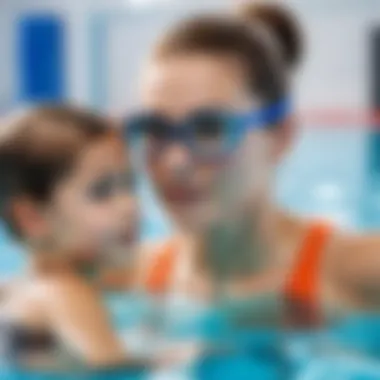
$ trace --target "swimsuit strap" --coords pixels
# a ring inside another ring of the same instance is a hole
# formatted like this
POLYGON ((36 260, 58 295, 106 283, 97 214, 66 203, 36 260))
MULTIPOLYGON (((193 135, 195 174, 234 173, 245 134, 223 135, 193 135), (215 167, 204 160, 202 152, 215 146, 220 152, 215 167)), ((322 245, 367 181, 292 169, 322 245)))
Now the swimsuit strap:
POLYGON ((319 296, 319 281, 322 257, 332 232, 331 226, 325 223, 315 222, 310 226, 300 250, 292 270, 285 284, 283 291, 286 312, 285 316, 286 322, 293 326, 302 327, 309 327, 318 325, 321 321, 320 303, 319 296))
MULTIPOLYGON (((304 327, 317 326, 321 321, 321 317, 319 297, 319 282, 321 259, 333 230, 329 224, 319 222, 315 222, 309 227, 304 241, 297 255, 297 258, 283 289, 283 295, 285 306, 285 321, 292 326, 304 327)), ((162 294, 166 292, 170 286, 171 281, 175 268, 177 255, 180 248, 176 240, 172 239, 164 244, 158 251, 150 264, 148 274, 145 282, 146 290, 153 294, 162 294)))
POLYGON ((145 285, 146 289, 149 293, 156 294, 160 294, 165 293, 170 285, 170 281, 172 277, 175 267, 177 254, 179 248, 177 243, 173 238, 162 245, 157 251, 155 256, 149 266, 147 277, 145 280, 145 285))

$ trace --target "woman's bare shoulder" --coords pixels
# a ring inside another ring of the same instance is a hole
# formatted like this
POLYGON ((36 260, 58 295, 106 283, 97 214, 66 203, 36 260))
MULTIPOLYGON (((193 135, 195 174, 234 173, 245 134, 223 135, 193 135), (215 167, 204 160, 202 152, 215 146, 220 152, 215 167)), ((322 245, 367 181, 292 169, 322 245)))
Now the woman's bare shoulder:
POLYGON ((167 238, 169 239, 165 239, 159 240, 146 242, 142 244, 140 250, 140 254, 141 260, 145 262, 149 262, 155 258, 163 253, 173 240, 172 238, 167 238))
POLYGON ((334 231, 333 236, 329 251, 332 256, 335 256, 340 259, 347 258, 349 254, 352 259, 353 256, 361 256, 362 261, 367 257, 374 255, 379 256, 380 246, 380 233, 372 232, 364 232, 348 230, 346 229, 337 227, 334 231))
POLYGON ((164 250, 168 243, 168 240, 163 240, 161 241, 147 242, 140 245, 135 253, 135 260, 128 261, 127 264, 118 268, 112 268, 103 273, 100 279, 100 286, 108 290, 128 290, 134 288, 134 287, 143 285, 147 276, 157 259, 164 250))

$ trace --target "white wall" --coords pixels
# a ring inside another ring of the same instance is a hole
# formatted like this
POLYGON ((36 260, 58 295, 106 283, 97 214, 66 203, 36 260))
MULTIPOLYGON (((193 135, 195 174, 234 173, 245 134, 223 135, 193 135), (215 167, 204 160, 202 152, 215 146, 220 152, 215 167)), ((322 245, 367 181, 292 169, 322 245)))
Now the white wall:
MULTIPOLYGON (((211 9, 223 9, 236 3, 231 0, 155 0, 163 4, 155 6, 130 8, 128 0, 2 0, 0 7, 0 49, 2 56, 0 63, 0 103, 3 98, 11 97, 17 81, 14 71, 13 34, 14 20, 20 12, 44 10, 52 10, 61 14, 68 22, 67 64, 69 69, 69 97, 79 102, 118 109, 135 101, 136 79, 142 62, 152 43, 164 29, 174 21, 191 13, 211 9), (95 36, 91 33, 94 23, 101 19, 103 33, 95 36)), ((297 79, 297 96, 302 107, 351 106, 359 106, 367 103, 368 67, 367 57, 368 35, 370 27, 376 20, 380 22, 380 0, 289 0, 302 18, 308 38, 308 51, 306 62, 297 79)), ((134 5, 139 0, 132 0, 134 5)))
POLYGON ((9 16, 8 12, 1 10, 0 13, 0 51, 1 55, 0 64, 0 112, 6 107, 8 102, 13 98, 15 81, 14 79, 15 77, 13 70, 13 54, 14 56, 12 45, 13 39, 13 35, 11 31, 13 26, 13 19, 9 16))
MULTIPOLYGON (((77 102, 87 105, 94 105, 93 89, 99 87, 96 81, 96 72, 94 82, 94 74, 92 69, 94 65, 93 57, 98 54, 92 50, 94 37, 92 33, 93 25, 99 17, 108 14, 124 14, 128 23, 131 15, 136 15, 136 20, 146 12, 146 7, 135 7, 136 0, 130 1, 135 5, 131 8, 128 0, 1 0, 0 5, 0 32, 2 37, 0 41, 0 50, 2 57, 0 61, 0 108, 4 97, 6 104, 12 99, 17 91, 18 76, 16 71, 15 30, 17 19, 24 13, 43 12, 53 12, 61 16, 67 23, 68 42, 66 47, 67 51, 68 85, 69 98, 77 102)), ((223 0, 210 0, 206 2, 199 0, 197 5, 191 1, 181 2, 185 7, 181 5, 176 7, 175 13, 181 14, 186 13, 186 7, 203 9, 211 7, 215 9, 223 0)), ((173 13, 169 4, 163 0, 162 11, 158 12, 163 15, 162 21, 166 18, 165 10, 169 10, 169 13, 173 13)), ((162 8, 158 6, 148 12, 148 18, 154 22, 157 18, 154 10, 162 8)), ((130 72, 123 70, 122 75, 128 77, 132 76, 135 68, 130 64, 130 72)), ((146 25, 143 24, 137 27, 139 36, 146 25)), ((130 57, 136 56, 135 52, 131 51, 130 57)), ((139 42, 135 47, 144 45, 139 42)), ((98 55, 105 54, 102 50, 98 55)), ((128 39, 128 35, 123 37, 128 39)))
MULTIPOLYGON (((367 104, 368 82, 368 35, 374 20, 380 20, 380 0, 375 5, 363 2, 360 7, 356 3, 338 2, 333 6, 331 0, 325 0, 314 6, 312 2, 295 2, 295 6, 301 16, 307 36, 308 47, 305 63, 297 77, 296 85, 299 104, 303 107, 359 107, 367 104)), ((105 16, 108 21, 104 27, 107 45, 105 56, 107 60, 105 67, 96 74, 102 78, 106 85, 104 89, 105 96, 100 103, 113 107, 122 107, 135 100, 136 82, 141 64, 152 43, 163 30, 175 20, 199 8, 199 3, 193 2, 191 7, 168 7, 166 11, 130 14, 126 12, 105 16)), ((231 3, 230 1, 221 1, 212 5, 218 8, 231 3)))

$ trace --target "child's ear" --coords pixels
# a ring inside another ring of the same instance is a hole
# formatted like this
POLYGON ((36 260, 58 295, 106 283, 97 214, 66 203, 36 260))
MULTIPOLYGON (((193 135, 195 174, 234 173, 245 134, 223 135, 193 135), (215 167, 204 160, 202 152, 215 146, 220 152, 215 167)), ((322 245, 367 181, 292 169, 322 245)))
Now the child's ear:
POLYGON ((35 202, 25 197, 20 197, 11 201, 9 212, 12 219, 13 219, 15 226, 20 232, 26 238, 34 240, 38 240, 45 237, 47 233, 47 225, 46 218, 44 215, 42 207, 35 202))

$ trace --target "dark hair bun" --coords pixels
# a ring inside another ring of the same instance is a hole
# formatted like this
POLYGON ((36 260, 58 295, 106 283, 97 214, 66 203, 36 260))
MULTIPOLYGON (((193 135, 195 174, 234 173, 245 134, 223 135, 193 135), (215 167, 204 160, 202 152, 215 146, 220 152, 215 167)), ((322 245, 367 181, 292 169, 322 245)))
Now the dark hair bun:
POLYGON ((258 22, 264 25, 280 45, 282 49, 283 58, 288 68, 293 69, 300 63, 303 53, 303 34, 297 17, 293 14, 292 10, 281 4, 275 2, 257 1, 249 1, 242 4, 237 10, 238 16, 245 21, 249 23, 256 24, 258 22))

